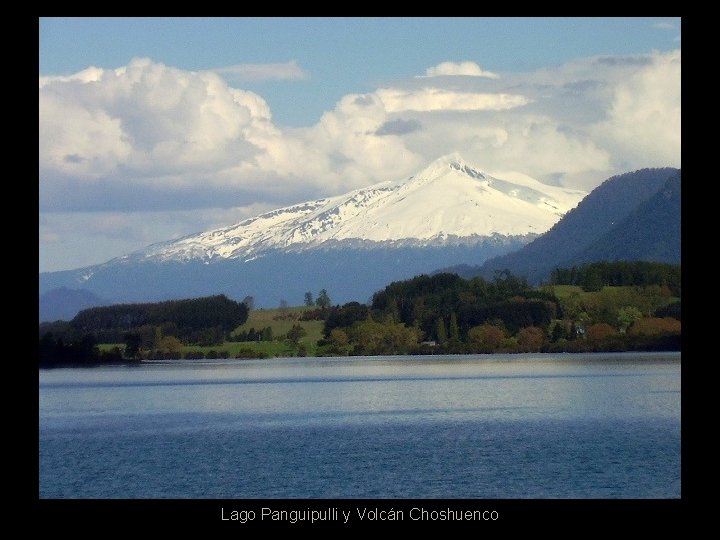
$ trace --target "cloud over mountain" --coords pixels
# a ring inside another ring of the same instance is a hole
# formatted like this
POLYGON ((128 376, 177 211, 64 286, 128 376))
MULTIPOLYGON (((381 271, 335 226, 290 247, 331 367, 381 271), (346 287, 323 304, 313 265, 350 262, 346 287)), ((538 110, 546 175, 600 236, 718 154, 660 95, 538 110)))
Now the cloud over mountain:
POLYGON ((425 75, 426 77, 449 76, 462 76, 485 77, 495 79, 500 77, 495 73, 483 70, 477 63, 468 61, 462 62, 443 62, 427 69, 425 75))
MULTIPOLYGON (((159 241, 172 229, 181 235, 206 228, 219 214, 250 215, 249 206, 272 208, 320 196, 338 194, 389 178, 402 178, 436 157, 456 150, 491 173, 523 173, 545 182, 587 190, 614 173, 650 166, 680 166, 680 51, 640 55, 581 58, 559 66, 523 73, 488 73, 472 61, 447 61, 426 69, 424 76, 392 81, 373 91, 346 95, 312 125, 292 128, 276 124, 268 104, 259 93, 241 89, 243 75, 290 80, 306 73, 293 61, 251 69, 248 65, 227 68, 227 80, 213 71, 191 72, 141 57, 115 69, 88 68, 72 75, 39 77, 39 143, 40 209, 47 217, 41 225, 41 267, 72 267, 65 257, 70 239, 99 233, 110 214, 121 214, 137 230, 156 227, 159 241), (84 211, 70 221, 69 212, 84 211), (193 209, 191 220, 180 214, 193 209)), ((120 253, 102 253, 98 246, 98 261, 120 253)))
MULTIPOLYGON (((151 245, 100 264, 71 271, 40 274, 41 293, 62 287, 87 289, 113 301, 134 301, 140 298, 175 298, 202 295, 209 291, 242 298, 251 290, 266 307, 277 295, 298 296, 308 289, 333 288, 335 297, 347 301, 366 297, 388 281, 431 271, 441 264, 479 263, 492 256, 520 247, 547 230, 585 196, 585 192, 543 184, 525 176, 511 180, 494 177, 470 165, 455 153, 438 159, 403 180, 390 180, 333 197, 326 197, 264 212, 237 223, 151 245)), ((127 222, 117 218, 109 229, 122 231, 127 222)))

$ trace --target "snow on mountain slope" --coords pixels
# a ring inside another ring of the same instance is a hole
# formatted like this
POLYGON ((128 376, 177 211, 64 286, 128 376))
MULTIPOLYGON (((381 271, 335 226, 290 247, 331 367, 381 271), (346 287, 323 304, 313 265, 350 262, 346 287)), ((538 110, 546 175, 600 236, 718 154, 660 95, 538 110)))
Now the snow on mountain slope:
POLYGON ((585 192, 546 185, 529 178, 513 182, 495 178, 470 166, 455 154, 438 159, 418 174, 400 181, 389 181, 353 191, 347 194, 303 203, 265 213, 232 226, 192 235, 173 241, 156 244, 120 259, 180 260, 226 258, 253 259, 270 250, 301 250, 341 242, 399 242, 420 245, 440 245, 459 238, 535 235, 545 232, 585 196, 585 192))

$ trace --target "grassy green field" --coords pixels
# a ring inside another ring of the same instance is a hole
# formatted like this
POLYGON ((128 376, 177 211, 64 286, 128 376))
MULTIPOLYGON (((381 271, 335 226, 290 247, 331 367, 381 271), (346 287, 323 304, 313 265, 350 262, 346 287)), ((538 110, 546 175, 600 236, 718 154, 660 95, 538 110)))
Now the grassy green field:
MULTIPOLYGON (((297 349, 284 339, 285 335, 295 324, 299 324, 306 332, 305 336, 300 339, 299 344, 304 346, 307 356, 315 355, 318 340, 322 339, 323 321, 304 321, 298 320, 303 312, 315 308, 301 306, 295 307, 268 309, 252 309, 245 324, 236 328, 234 332, 248 331, 252 328, 259 331, 269 326, 272 328, 274 341, 226 342, 221 345, 205 346, 184 346, 181 350, 182 354, 193 351, 202 351, 205 355, 209 351, 214 350, 218 352, 227 351, 230 358, 236 358, 241 350, 249 349, 254 352, 263 353, 270 357, 297 356, 297 349)), ((108 351, 116 347, 124 348, 124 344, 105 343, 97 345, 101 351, 108 351)))
POLYGON ((279 308, 271 309, 252 309, 246 322, 242 325, 236 328, 235 332, 247 331, 251 328, 257 330, 261 330, 266 327, 271 326, 274 338, 286 335, 293 325, 298 324, 304 328, 307 334, 300 342, 311 342, 315 343, 322 337, 323 321, 300 321, 299 318, 304 312, 315 308, 300 306, 298 307, 291 307, 283 309, 279 308))
POLYGON ((554 286, 549 286, 557 297, 557 298, 561 300, 570 297, 573 293, 578 294, 589 294, 584 292, 580 286, 566 285, 552 285, 554 286))

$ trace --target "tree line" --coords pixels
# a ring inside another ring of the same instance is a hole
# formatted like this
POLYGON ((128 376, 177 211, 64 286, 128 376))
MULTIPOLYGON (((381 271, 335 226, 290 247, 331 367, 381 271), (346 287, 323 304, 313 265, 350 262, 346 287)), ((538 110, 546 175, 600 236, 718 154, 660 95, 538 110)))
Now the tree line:
POLYGON ((56 323, 41 325, 40 365, 67 365, 115 362, 125 360, 136 360, 142 357, 155 358, 178 357, 183 346, 188 345, 206 346, 223 344, 233 330, 246 321, 248 316, 248 304, 233 301, 222 295, 206 297, 149 303, 123 304, 89 308, 81 311, 68 323, 56 323), (122 343, 125 347, 111 353, 99 352, 96 343, 122 343))
MULTIPOLYGON (((332 306, 326 290, 322 289, 315 300, 309 292, 304 296, 307 308, 297 320, 323 320, 323 338, 317 343, 317 355, 352 355, 521 352, 571 352, 613 350, 679 350, 681 330, 680 265, 616 262, 555 269, 551 283, 537 288, 507 271, 497 272, 493 280, 476 277, 467 280, 453 273, 441 273, 393 282, 374 294, 368 304, 354 302, 332 306)), ((277 340, 272 327, 232 332, 246 321, 253 303, 251 296, 239 303, 220 296, 141 304, 126 304, 85 309, 68 323, 41 324, 40 365, 81 365, 142 359, 197 358, 217 352, 187 351, 189 345, 218 346, 230 341, 252 342, 277 340), (96 343, 122 343, 124 347, 100 353, 96 343)), ((304 327, 295 323, 283 338, 303 356, 307 353, 304 327)), ((242 351, 242 358, 258 354, 253 347, 242 351)))
POLYGON ((71 326, 84 333, 91 333, 106 330, 129 330, 146 325, 174 325, 177 335, 181 338, 194 331, 210 328, 220 327, 223 332, 229 332, 247 320, 248 308, 246 304, 228 299, 225 295, 149 303, 122 304, 89 308, 81 311, 71 320, 71 326))
POLYGON ((551 274, 550 283, 554 285, 575 285, 580 286, 586 291, 597 291, 606 286, 643 286, 654 285, 667 287, 673 295, 680 296, 681 286, 681 265, 646 261, 604 261, 566 268, 556 268, 551 274))
POLYGON ((39 339, 39 367, 43 368, 67 366, 90 366, 100 364, 117 364, 126 361, 119 347, 109 351, 100 351, 97 346, 97 342, 92 335, 88 334, 77 340, 67 341, 60 336, 54 336, 51 332, 47 332, 39 339))
MULTIPOLYGON (((466 353, 627 350, 680 350, 680 302, 668 303, 671 298, 670 284, 680 294, 679 284, 664 278, 680 274, 678 269, 664 269, 660 272, 650 266, 644 275, 641 271, 623 283, 654 284, 641 286, 613 286, 601 292, 557 298, 552 286, 536 288, 507 271, 498 272, 492 281, 481 278, 464 279, 453 273, 417 276, 411 279, 392 283, 373 295, 370 306, 354 302, 330 308, 327 312, 321 349, 329 354, 466 353)), ((613 274, 608 267, 600 267, 608 276, 613 274)))

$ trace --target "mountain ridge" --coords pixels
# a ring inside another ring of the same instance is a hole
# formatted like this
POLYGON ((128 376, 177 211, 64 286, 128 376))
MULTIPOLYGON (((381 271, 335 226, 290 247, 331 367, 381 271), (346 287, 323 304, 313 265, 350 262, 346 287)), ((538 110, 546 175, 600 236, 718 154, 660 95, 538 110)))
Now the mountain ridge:
POLYGON ((463 242, 462 238, 537 235, 546 230, 585 196, 586 192, 546 185, 532 179, 512 182, 494 177, 471 166, 457 154, 450 154, 435 161, 415 175, 401 180, 389 180, 340 195, 305 202, 270 211, 229 226, 186 236, 180 239, 157 243, 117 259, 118 261, 146 259, 163 260, 211 260, 215 258, 239 258, 247 261, 272 250, 299 250, 316 248, 327 242, 353 241, 408 244, 412 240, 418 245, 442 245, 463 242))
POLYGON ((465 277, 481 276, 490 279, 497 271, 508 270, 536 285, 548 278, 553 268, 603 260, 654 260, 660 262, 680 262, 680 169, 666 167, 642 169, 608 178, 545 233, 516 251, 489 259, 480 266, 460 269, 465 277), (652 250, 640 244, 654 235, 652 242, 664 245, 653 255, 652 250))
POLYGON ((495 177, 451 154, 435 161, 411 177, 383 182, 343 194, 280 208, 225 227, 159 243, 98 265, 60 272, 39 274, 40 294, 61 287, 88 290, 111 303, 155 301, 221 294, 237 300, 253 295, 256 307, 275 307, 282 302, 301 303, 305 292, 327 289, 333 303, 365 300, 389 283, 455 264, 478 266, 493 257, 515 251, 537 238, 575 208, 586 192, 543 184, 522 174, 511 181, 495 177))
POLYGON ((59 287, 48 291, 39 297, 39 315, 40 321, 68 320, 73 318, 77 312, 83 309, 103 305, 109 302, 88 290, 78 289, 72 289, 65 287, 59 287))

